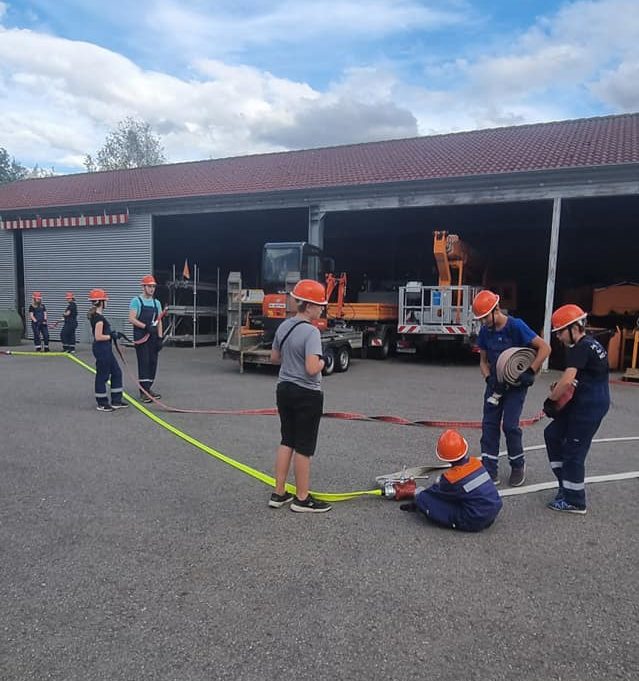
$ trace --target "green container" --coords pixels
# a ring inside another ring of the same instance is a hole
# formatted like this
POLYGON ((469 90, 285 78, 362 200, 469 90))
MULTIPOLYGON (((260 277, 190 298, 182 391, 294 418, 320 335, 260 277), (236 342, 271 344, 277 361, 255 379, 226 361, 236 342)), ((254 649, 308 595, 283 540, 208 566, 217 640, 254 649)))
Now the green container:
POLYGON ((24 328, 22 319, 18 313, 14 310, 0 309, 0 346, 15 346, 20 344, 24 328))

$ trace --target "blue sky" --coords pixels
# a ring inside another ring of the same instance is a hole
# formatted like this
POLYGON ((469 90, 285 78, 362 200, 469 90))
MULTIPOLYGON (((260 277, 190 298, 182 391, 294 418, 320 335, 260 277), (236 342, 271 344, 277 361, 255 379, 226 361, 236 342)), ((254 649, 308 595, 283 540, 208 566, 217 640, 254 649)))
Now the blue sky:
POLYGON ((148 121, 161 138, 168 161, 178 161, 358 142, 639 110, 639 17, 635 0, 514 1, 488 0, 271 0, 146 0, 94 3, 78 0, 0 0, 0 144, 25 165, 37 164, 64 172, 81 171, 84 154, 95 152, 118 121, 129 115, 148 121))

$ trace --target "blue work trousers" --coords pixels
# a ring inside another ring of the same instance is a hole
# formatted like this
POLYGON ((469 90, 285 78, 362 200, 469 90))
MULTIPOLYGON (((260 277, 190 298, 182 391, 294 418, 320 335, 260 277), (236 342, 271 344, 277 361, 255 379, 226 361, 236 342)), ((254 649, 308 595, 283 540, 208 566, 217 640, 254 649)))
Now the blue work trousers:
POLYGON ((36 349, 40 349, 42 346, 45 350, 49 348, 49 338, 48 325, 41 322, 32 322, 32 328, 34 341, 34 345, 36 349))
POLYGON ((582 508, 586 508, 585 477, 585 460, 591 445, 592 440, 609 408, 608 383, 591 392, 585 399, 575 398, 544 430, 544 437, 548 456, 552 470, 558 480, 560 493, 567 503, 582 508))
POLYGON ((500 440, 500 425, 505 436, 509 462, 513 468, 523 467, 525 463, 522 440, 522 432, 519 423, 527 391, 527 388, 512 388, 505 391, 497 405, 493 405, 487 402, 487 398, 493 393, 493 388, 487 385, 484 396, 484 406, 482 424, 482 434, 480 442, 482 457, 482 462, 491 476, 495 476, 498 469, 498 460, 500 440))
POLYGON ((109 396, 107 390, 107 381, 110 380, 111 390, 111 401, 116 404, 121 403, 123 391, 122 382, 122 371, 112 351, 111 342, 94 342, 93 347, 93 353, 96 360, 95 393, 95 397, 98 405, 105 406, 109 404, 109 396))
POLYGON ((63 327, 60 333, 60 337, 62 344, 63 350, 68 351, 75 350, 76 341, 75 338, 75 332, 77 328, 77 321, 65 321, 63 327))

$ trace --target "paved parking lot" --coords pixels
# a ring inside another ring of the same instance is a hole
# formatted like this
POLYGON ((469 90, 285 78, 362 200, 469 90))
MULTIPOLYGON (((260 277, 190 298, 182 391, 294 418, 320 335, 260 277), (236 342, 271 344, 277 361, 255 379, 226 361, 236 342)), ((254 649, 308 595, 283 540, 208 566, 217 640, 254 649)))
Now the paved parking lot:
MULTIPOLYGON (((504 510, 493 528, 474 536, 431 527, 415 515, 402 513, 395 502, 370 497, 336 504, 330 513, 314 516, 267 508, 268 487, 182 441, 133 408, 113 414, 96 413, 92 397, 92 375, 66 358, 0 356, 2 435, 0 455, 0 679, 173 679, 177 680, 310 678, 391 679, 409 678, 555 680, 636 679, 639 666, 638 489, 637 479, 589 485, 589 513, 586 517, 554 514, 543 507, 551 492, 537 492, 504 499, 504 510)), ((350 372, 325 379, 326 410, 457 420, 480 420, 483 383, 475 366, 436 365, 392 358, 388 363, 354 359, 350 372)), ((323 420, 312 477, 312 489, 337 492, 372 488, 375 475, 434 461, 433 446, 441 430, 363 422, 323 420)), ((217 348, 164 349, 156 388, 169 404, 189 408, 253 408, 273 406, 275 374, 265 370, 239 374, 235 363, 221 361, 217 348)), ((278 437, 278 418, 162 413, 172 424, 219 451, 270 474, 278 437)), ((613 406, 597 438, 639 437, 639 387, 613 386, 613 406)), ((587 475, 639 471, 637 440, 592 445, 587 475)), ((552 480, 543 449, 529 454, 527 484, 552 480)), ((553 373, 541 377, 530 391, 524 417, 538 413, 553 373)), ((525 445, 543 444, 543 422, 525 430, 525 445)), ((475 454, 480 431, 464 430, 475 454)), ((91 364, 86 346, 78 355, 91 364)))

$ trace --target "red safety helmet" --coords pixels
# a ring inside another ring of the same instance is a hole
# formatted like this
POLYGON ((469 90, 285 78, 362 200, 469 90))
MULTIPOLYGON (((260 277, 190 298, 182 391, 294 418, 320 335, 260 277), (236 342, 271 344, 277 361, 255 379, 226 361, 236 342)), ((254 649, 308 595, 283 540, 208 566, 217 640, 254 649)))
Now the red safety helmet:
POLYGON ((487 289, 486 289, 479 292, 475 297, 472 303, 472 310, 474 315, 474 319, 477 320, 481 319, 493 311, 498 304, 500 299, 499 295, 487 289))
POLYGON ((141 285, 157 285, 157 283, 153 275, 144 275, 140 281, 141 285))
POLYGON ((319 305, 327 305, 325 288, 321 283, 308 279, 303 279, 298 282, 291 293, 292 297, 300 301, 303 301, 319 305))
POLYGON ((74 293, 69 291, 65 295, 65 299, 70 301, 74 299, 74 293))
POLYGON ((37 291, 34 291, 32 295, 32 298, 35 300, 42 300, 42 296, 41 292, 37 291))
POLYGON ((94 288, 89 291, 88 297, 89 301, 95 302, 104 301, 109 299, 107 292, 103 289, 98 288, 94 288))
POLYGON ((456 430, 450 429, 443 432, 439 438, 436 447, 436 454, 439 459, 446 462, 455 462, 465 457, 468 451, 468 443, 464 437, 456 430))
POLYGON ((574 323, 579 323, 586 319, 587 313, 579 306, 575 304, 567 304, 558 308, 552 315, 551 319, 552 331, 553 333, 561 330, 569 326, 574 323))

